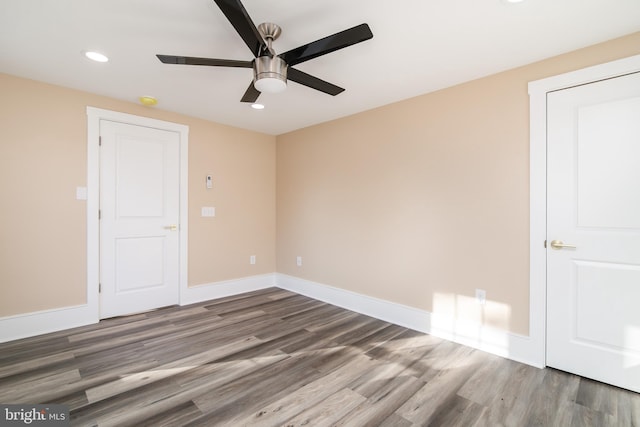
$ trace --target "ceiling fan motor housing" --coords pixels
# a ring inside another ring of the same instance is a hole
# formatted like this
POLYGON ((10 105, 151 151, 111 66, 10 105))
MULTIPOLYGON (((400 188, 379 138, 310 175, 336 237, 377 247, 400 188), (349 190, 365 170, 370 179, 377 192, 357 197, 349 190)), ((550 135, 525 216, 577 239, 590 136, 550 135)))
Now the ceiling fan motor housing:
POLYGON ((287 77, 287 63, 279 57, 276 56, 272 57, 266 55, 255 58, 254 77, 254 85, 260 92, 275 93, 280 92, 286 89, 287 77))

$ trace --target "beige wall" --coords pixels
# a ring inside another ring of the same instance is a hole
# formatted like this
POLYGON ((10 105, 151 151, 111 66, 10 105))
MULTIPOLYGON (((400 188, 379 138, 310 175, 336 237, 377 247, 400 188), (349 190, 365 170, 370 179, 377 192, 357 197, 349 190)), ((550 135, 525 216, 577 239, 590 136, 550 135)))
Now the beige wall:
POLYGON ((429 311, 478 321, 526 335, 528 330, 528 81, 640 53, 640 32, 623 38, 451 88, 278 137, 276 166, 276 138, 117 100, 0 74, 0 317, 79 304, 85 302, 86 270, 86 237, 85 202, 75 200, 75 187, 86 185, 86 105, 189 125, 189 286, 277 271, 429 311), (482 313, 472 301, 475 288, 487 289, 488 304, 482 313), (210 221, 199 216, 201 206, 216 206, 216 218, 210 221), (203 176, 213 173, 215 189, 206 191, 203 176), (257 255, 258 265, 249 265, 248 256, 257 255), (303 267, 294 264, 297 255, 303 256, 303 267))
POLYGON ((444 315, 477 322, 525 335, 529 334, 529 119, 527 82, 640 53, 640 32, 616 40, 335 121, 279 136, 277 146, 277 268, 279 272, 444 315), (486 289, 488 302, 483 311, 474 301, 475 288, 486 289), (296 267, 296 256, 303 256, 303 267, 296 267))
POLYGON ((247 131, 86 93, 0 74, 0 243, 0 317, 85 303, 86 273, 86 202, 75 200, 75 187, 86 186, 87 125, 86 105, 189 125, 189 285, 196 285, 275 271, 275 137, 247 131), (214 219, 200 218, 200 206, 215 206, 217 215, 214 219), (206 174, 213 174, 215 188, 207 191, 204 182, 206 174), (257 265, 249 265, 249 255, 257 255, 257 265))

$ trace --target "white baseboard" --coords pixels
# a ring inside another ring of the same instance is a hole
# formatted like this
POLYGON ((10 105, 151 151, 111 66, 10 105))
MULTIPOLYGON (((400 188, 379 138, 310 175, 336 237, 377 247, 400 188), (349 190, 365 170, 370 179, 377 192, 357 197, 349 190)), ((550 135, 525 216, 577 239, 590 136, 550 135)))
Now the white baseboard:
POLYGON ((281 288, 304 295, 385 321, 439 337, 516 361, 540 368, 544 366, 537 356, 539 352, 534 347, 532 340, 528 337, 489 327, 472 322, 467 322, 446 316, 442 316, 426 311, 348 291, 322 284, 291 276, 277 273, 276 278, 276 285, 281 288))
POLYGON ((224 297, 276 286, 276 277, 275 273, 266 274, 246 277, 242 278, 204 284, 181 289, 180 301, 180 305, 184 305, 206 301, 224 297))
POLYGON ((276 283, 278 287, 322 301, 401 326, 422 332, 430 331, 430 320, 425 311, 356 293, 288 275, 277 273, 276 283))
MULTIPOLYGON (((44 334, 96 323, 99 321, 99 311, 98 306, 82 305, 78 306, 28 313, 0 318, 0 343, 44 334)), ((252 291, 275 286, 275 273, 218 282, 181 289, 180 304, 184 305, 252 291)))
POLYGON ((5 342, 63 330, 96 323, 99 321, 97 309, 86 305, 76 306, 42 311, 0 318, 0 342, 5 342))
MULTIPOLYGON (((471 322, 467 322, 399 304, 287 275, 276 273, 267 274, 205 284, 181 289, 180 304, 184 305, 206 301, 271 287, 278 287, 395 324, 426 333, 517 361, 538 367, 544 367, 544 360, 539 360, 540 351, 532 340, 528 337, 492 328, 471 322)), ((99 322, 97 307, 78 306, 0 318, 0 343, 91 324, 99 322)))

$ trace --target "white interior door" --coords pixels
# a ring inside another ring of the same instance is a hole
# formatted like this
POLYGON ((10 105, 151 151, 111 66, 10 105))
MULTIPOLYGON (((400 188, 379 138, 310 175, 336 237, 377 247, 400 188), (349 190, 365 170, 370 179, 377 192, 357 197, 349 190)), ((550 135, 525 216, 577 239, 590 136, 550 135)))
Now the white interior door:
POLYGON ((554 92, 548 94, 547 177, 548 216, 547 221, 547 365, 635 391, 640 391, 640 72, 554 92), (576 247, 559 247, 559 241, 576 247), (555 240, 557 249, 550 246, 555 240))
POLYGON ((101 145, 100 150, 100 318, 134 313, 178 303, 179 289, 179 135, 175 132, 102 120, 100 124, 101 145))

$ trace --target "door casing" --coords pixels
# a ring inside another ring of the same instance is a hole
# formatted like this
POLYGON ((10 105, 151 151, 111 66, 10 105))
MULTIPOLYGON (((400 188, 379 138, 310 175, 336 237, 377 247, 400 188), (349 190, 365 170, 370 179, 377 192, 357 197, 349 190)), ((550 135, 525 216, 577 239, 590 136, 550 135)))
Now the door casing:
POLYGON ((179 214, 181 219, 179 245, 179 298, 181 302, 187 289, 188 281, 187 269, 188 263, 187 255, 188 241, 188 136, 189 128, 185 125, 87 106, 87 127, 88 131, 87 146, 87 287, 87 305, 90 311, 95 314, 96 322, 99 318, 99 290, 100 270, 99 241, 100 229, 98 216, 99 212, 99 188, 100 164, 99 151, 100 121, 107 120, 134 125, 178 132, 180 140, 180 187, 179 214))
POLYGON ((545 242, 547 230, 547 200, 546 193, 547 183, 546 166, 547 151, 546 146, 547 93, 554 91, 640 71, 640 54, 630 57, 547 78, 529 83, 530 107, 530 307, 529 318, 530 356, 535 365, 541 367, 546 366, 546 297, 547 271, 545 242))

